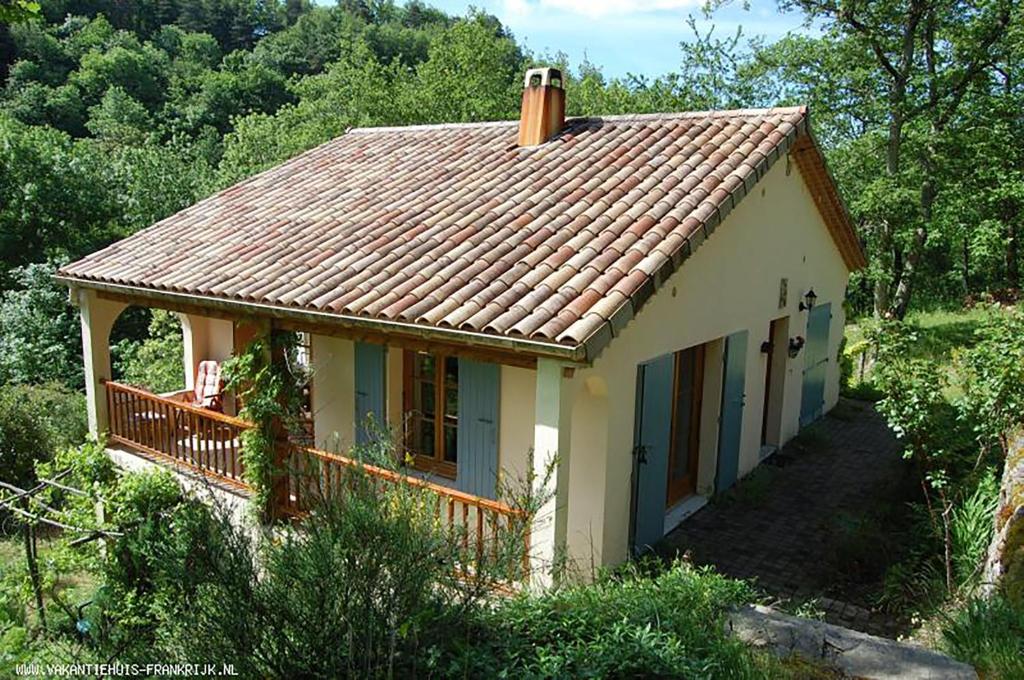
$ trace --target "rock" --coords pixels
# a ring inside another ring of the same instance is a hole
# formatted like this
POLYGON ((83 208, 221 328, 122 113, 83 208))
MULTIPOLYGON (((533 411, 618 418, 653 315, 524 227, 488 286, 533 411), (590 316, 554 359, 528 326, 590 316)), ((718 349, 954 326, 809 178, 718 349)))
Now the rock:
POLYGON ((1000 487, 999 501, 995 517, 995 531, 988 553, 983 573, 986 592, 990 593, 997 588, 1001 589, 1010 601, 1018 605, 1024 605, 1024 435, 1019 433, 1011 438, 1000 487))
POLYGON ((751 606, 737 609, 730 614, 726 626, 731 634, 750 646, 763 649, 781 657, 797 654, 806 659, 830 666, 853 678, 917 680, 976 680, 978 676, 975 670, 970 666, 928 649, 874 636, 815 620, 804 619, 788 615, 765 606, 751 606))

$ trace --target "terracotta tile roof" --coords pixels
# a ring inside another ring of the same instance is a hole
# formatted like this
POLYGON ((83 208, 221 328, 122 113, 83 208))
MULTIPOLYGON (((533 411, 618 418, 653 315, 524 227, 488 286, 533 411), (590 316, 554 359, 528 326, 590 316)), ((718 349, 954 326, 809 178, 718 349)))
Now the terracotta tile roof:
POLYGON ((571 119, 560 135, 540 147, 517 147, 517 122, 357 129, 210 197, 126 239, 63 268, 59 276, 83 285, 109 284, 342 316, 353 323, 394 322, 436 331, 457 330, 487 336, 586 349, 590 358, 632 317, 650 294, 691 254, 777 159, 791 150, 850 269, 863 265, 863 254, 807 125, 806 108, 789 108, 571 119))

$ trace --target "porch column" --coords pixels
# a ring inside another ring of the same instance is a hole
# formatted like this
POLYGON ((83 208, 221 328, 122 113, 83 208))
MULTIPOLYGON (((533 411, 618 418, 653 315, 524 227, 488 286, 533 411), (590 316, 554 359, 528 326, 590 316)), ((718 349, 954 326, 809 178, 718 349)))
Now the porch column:
POLYGON ((73 290, 72 299, 77 302, 80 311, 82 335, 84 374, 86 393, 88 422, 90 434, 98 437, 109 429, 109 416, 107 407, 106 392, 102 381, 112 379, 109 344, 110 332, 115 321, 127 305, 123 303, 99 298, 95 290, 82 288, 73 290))
POLYGON ((555 360, 539 359, 537 365, 533 457, 534 493, 545 501, 538 509, 531 528, 530 551, 531 581, 534 587, 543 588, 553 584, 559 564, 565 557, 568 515, 569 465, 571 422, 571 406, 568 389, 563 378, 563 365, 555 360))

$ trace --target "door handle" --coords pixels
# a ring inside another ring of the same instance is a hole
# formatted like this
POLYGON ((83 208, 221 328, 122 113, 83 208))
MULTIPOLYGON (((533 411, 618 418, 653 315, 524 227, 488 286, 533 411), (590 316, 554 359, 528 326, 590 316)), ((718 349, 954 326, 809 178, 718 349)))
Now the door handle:
POLYGON ((639 464, 645 464, 647 461, 646 455, 646 451, 647 447, 644 445, 636 445, 633 450, 633 455, 636 457, 639 464))

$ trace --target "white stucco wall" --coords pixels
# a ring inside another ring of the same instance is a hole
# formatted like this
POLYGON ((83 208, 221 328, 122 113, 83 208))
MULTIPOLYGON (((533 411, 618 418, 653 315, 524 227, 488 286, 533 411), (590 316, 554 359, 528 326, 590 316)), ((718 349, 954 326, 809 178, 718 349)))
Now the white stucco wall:
MULTIPOLYGON (((707 342, 697 493, 710 493, 715 481, 724 336, 740 330, 749 331, 739 472, 743 477, 758 464, 767 361, 760 344, 769 339, 771 320, 788 317, 788 331, 782 339, 806 334, 807 313, 797 310, 804 293, 813 287, 821 304, 831 303, 830 358, 825 394, 826 411, 836 404, 839 389, 836 356, 844 324, 843 303, 848 271, 797 169, 781 160, 631 321, 589 368, 578 369, 561 383, 568 398, 570 452, 566 472, 569 496, 565 539, 571 555, 582 568, 620 562, 627 557, 630 514, 634 409, 637 365, 661 355, 707 342), (786 306, 779 307, 780 279, 789 279, 786 306)), ((353 399, 352 342, 314 335, 316 444, 333 449, 330 438, 343 442, 353 435, 353 399)), ((499 463, 507 480, 524 477, 535 442, 537 371, 503 365, 501 373, 499 440, 499 463)), ((784 387, 776 392, 777 407, 769 418, 782 444, 798 432, 805 351, 792 360, 777 351, 774 370, 785 377, 784 387)), ((387 361, 387 416, 393 428, 402 427, 402 349, 390 346, 387 361)))
MULTIPOLYGON (((588 524, 604 526, 599 552, 601 563, 616 563, 626 558, 629 528, 636 365, 661 355, 716 340, 739 330, 749 330, 746 364, 745 402, 739 466, 740 477, 758 464, 766 364, 766 356, 759 351, 762 341, 768 340, 771 320, 789 315, 789 336, 806 335, 806 313, 798 310, 800 299, 810 287, 818 294, 818 304, 832 303, 829 368, 825 396, 827 411, 838 399, 838 366, 835 359, 844 326, 843 302, 848 274, 840 254, 795 166, 787 174, 787 163, 781 160, 647 304, 588 369, 576 372, 585 382, 598 377, 608 389, 607 452, 595 452, 581 447, 573 452, 574 466, 586 467, 604 466, 604 490, 570 497, 582 507, 570 509, 571 516, 581 512, 589 517, 588 524), (784 309, 779 308, 780 279, 788 278, 788 302, 784 309)), ((720 381, 721 341, 708 347, 698 491, 706 491, 714 478, 720 381)), ((776 369, 784 371, 786 381, 780 418, 783 443, 798 432, 804 351, 776 369)), ((589 428, 602 428, 601 422, 591 422, 589 428)))
POLYGON ((313 374, 311 395, 314 420, 314 432, 315 446, 329 452, 344 453, 355 443, 355 417, 354 342, 343 338, 313 334, 311 338, 311 349, 313 374))

